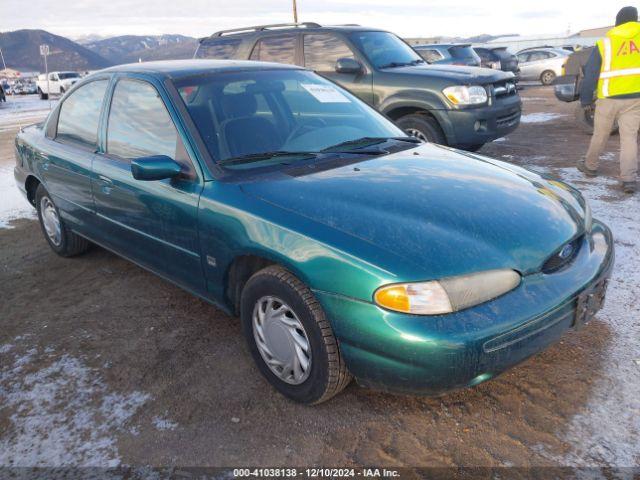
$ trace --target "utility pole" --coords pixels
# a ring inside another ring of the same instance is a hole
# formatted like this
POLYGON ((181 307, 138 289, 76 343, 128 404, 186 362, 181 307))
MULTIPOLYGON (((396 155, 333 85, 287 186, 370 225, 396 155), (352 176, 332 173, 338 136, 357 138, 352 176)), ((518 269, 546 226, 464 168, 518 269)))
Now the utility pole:
POLYGON ((297 8, 296 0, 293 0, 293 11, 294 23, 298 23, 298 19, 297 8))

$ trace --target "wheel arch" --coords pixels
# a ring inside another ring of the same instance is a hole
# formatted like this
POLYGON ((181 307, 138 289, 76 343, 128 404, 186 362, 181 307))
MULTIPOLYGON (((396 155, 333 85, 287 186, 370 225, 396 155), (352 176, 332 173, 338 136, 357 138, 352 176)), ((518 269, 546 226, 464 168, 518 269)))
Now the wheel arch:
POLYGON ((38 186, 43 183, 34 175, 28 175, 25 181, 25 189, 27 196, 28 201, 35 207, 35 197, 38 186))
POLYGON ((275 265, 280 266, 295 276, 310 289, 312 289, 308 282, 308 278, 296 267, 284 258, 266 253, 262 252, 244 252, 235 256, 228 265, 225 271, 223 283, 224 285, 224 299, 230 308, 231 312, 238 316, 240 312, 240 301, 243 289, 247 282, 254 274, 263 269, 275 265))
POLYGON ((407 101, 406 99, 387 104, 381 111, 384 115, 394 122, 405 116, 414 114, 427 116, 435 121, 444 135, 449 144, 453 142, 455 136, 453 127, 447 114, 443 106, 436 106, 423 102, 407 101))

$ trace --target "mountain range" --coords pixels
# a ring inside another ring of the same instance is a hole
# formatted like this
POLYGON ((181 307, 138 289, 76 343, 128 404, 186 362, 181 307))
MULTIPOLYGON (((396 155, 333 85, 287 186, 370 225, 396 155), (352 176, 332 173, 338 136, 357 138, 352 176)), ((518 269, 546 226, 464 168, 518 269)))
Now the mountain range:
POLYGON ((9 68, 24 71, 44 71, 44 63, 38 47, 43 44, 49 45, 49 54, 47 58, 48 67, 50 71, 59 70, 93 70, 102 68, 112 65, 113 63, 97 53, 67 38, 52 34, 43 30, 19 30, 0 33, 0 44, 6 65, 9 68))
POLYGON ((38 47, 43 44, 49 45, 50 52, 47 58, 49 71, 60 70, 95 70, 118 64, 155 60, 191 58, 196 48, 197 40, 191 37, 180 35, 139 36, 129 35, 94 40, 87 38, 81 43, 41 30, 24 30, 8 32, 0 32, 0 46, 7 67, 22 71, 44 71, 44 62, 38 47))
POLYGON ((192 58, 198 42, 195 38, 179 35, 140 36, 126 35, 87 42, 83 46, 114 64, 129 63, 143 61, 192 58))

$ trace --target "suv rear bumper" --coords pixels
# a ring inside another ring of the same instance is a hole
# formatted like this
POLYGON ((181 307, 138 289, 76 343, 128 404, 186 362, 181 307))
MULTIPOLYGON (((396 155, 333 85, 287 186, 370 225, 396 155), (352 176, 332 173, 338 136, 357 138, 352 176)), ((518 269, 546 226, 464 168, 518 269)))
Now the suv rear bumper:
POLYGON ((462 148, 480 145, 494 140, 512 132, 519 126, 522 108, 522 104, 518 95, 514 95, 507 98, 495 100, 493 104, 482 107, 453 110, 441 110, 437 112, 442 127, 449 145, 453 147, 462 148))

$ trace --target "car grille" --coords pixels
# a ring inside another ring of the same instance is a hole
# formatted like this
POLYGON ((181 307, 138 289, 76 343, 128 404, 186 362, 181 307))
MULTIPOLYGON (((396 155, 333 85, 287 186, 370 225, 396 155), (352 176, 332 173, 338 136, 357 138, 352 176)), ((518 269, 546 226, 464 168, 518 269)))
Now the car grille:
POLYGON ((515 83, 510 81, 506 81, 504 82, 500 82, 493 85, 493 89, 494 95, 497 98, 516 95, 517 91, 515 83))
POLYGON ((496 124, 498 128, 502 128, 509 127, 515 124, 519 121, 521 114, 520 110, 517 110, 509 114, 498 118, 497 117, 496 124))
POLYGON ((552 273, 561 269, 571 263, 578 253, 579 250, 582 243, 583 236, 580 236, 564 245, 557 251, 542 265, 542 273, 552 273))

